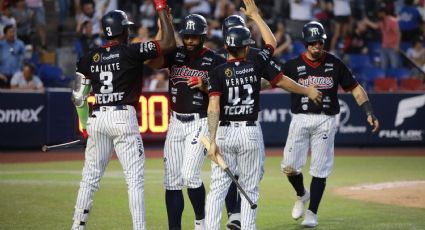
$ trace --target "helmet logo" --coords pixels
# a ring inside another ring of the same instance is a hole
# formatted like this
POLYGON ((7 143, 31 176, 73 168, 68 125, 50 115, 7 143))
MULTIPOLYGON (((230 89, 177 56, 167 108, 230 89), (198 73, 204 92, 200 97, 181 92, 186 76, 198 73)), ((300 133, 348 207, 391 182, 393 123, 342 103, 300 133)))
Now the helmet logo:
POLYGON ((310 29, 311 36, 321 35, 320 34, 319 29, 317 28, 310 28, 309 31, 310 29))
POLYGON ((195 22, 191 20, 189 20, 188 22, 187 20, 186 26, 186 30, 195 30, 195 22))

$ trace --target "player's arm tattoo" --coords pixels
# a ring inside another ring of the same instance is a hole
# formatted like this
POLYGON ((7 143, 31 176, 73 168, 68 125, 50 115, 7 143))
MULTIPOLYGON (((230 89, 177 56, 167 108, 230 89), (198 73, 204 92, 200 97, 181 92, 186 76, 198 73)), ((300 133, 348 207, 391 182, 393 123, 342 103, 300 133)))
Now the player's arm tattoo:
POLYGON ((209 137, 211 142, 215 142, 217 129, 219 120, 220 112, 220 96, 210 96, 209 100, 208 113, 208 125, 209 137))

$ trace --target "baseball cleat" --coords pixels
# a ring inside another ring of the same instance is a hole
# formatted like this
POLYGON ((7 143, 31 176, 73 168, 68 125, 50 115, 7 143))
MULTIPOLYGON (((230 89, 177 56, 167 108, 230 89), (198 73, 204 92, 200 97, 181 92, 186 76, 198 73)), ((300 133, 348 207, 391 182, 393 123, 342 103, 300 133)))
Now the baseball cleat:
POLYGON ((232 213, 229 217, 228 221, 226 225, 227 229, 230 230, 240 230, 241 228, 241 221, 240 223, 241 218, 240 213, 232 213))
POLYGON ((304 196, 300 197, 298 196, 293 208, 292 213, 292 218, 296 220, 300 218, 304 215, 304 210, 305 204, 309 201, 310 197, 310 193, 307 191, 306 190, 304 196))
POLYGON ((205 230, 205 219, 201 219, 203 220, 195 220, 195 225, 194 230, 205 230))
POLYGON ((305 217, 301 224, 302 226, 312 228, 316 227, 318 225, 317 214, 316 214, 309 210, 307 210, 306 213, 305 217))

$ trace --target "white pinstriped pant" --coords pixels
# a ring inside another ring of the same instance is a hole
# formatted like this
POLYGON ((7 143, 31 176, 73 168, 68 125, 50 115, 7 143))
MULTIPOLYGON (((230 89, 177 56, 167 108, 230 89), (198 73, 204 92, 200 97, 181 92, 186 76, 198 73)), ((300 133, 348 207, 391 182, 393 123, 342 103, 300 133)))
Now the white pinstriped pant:
POLYGON ((291 123, 289 129, 286 143, 283 154, 283 159, 281 163, 281 167, 283 171, 286 167, 290 167, 300 174, 307 160, 308 151, 311 147, 311 163, 309 172, 313 177, 325 178, 329 176, 333 168, 334 158, 334 140, 336 132, 336 121, 335 116, 333 116, 322 114, 293 114, 291 123))
MULTIPOLYGON (((135 108, 131 106, 127 106, 128 110, 110 110, 102 112, 100 111, 93 112, 94 117, 89 117, 87 125, 87 130, 89 137, 85 153, 85 161, 76 204, 76 209, 90 209, 91 203, 93 198, 94 192, 98 190, 100 181, 104 173, 105 169, 111 158, 114 149, 123 168, 126 182, 128 186, 129 206, 132 217, 134 230, 142 230, 146 229, 144 202, 144 149, 142 140, 139 131, 135 108)), ((78 215, 77 210, 74 216, 78 215)))
MULTIPOLYGON (((208 131, 207 118, 198 118, 189 122, 183 122, 177 119, 173 116, 170 116, 170 123, 166 138, 164 150, 164 167, 165 171, 164 182, 165 189, 170 190, 180 190, 185 186, 189 188, 199 188, 202 184, 200 174, 206 155, 206 151, 199 139, 200 137, 208 135, 208 131)), ((196 114, 191 114, 195 116, 196 114)))
MULTIPOLYGON (((257 203, 259 196, 259 190, 258 186, 264 171, 264 160, 265 156, 264 149, 264 144, 260 127, 258 121, 255 126, 244 126, 245 122, 231 122, 232 126, 219 126, 217 133, 217 144, 222 155, 231 172, 238 170, 239 178, 238 180, 241 186, 254 203, 257 203), (235 123, 243 124, 238 127, 234 127, 235 123)), ((224 201, 230 185, 232 181, 222 169, 216 163, 211 164, 212 169, 210 190, 207 196, 205 225, 207 230, 215 230, 220 229, 220 225, 224 201)), ((245 197, 241 195, 241 228, 245 230, 256 230, 256 209, 251 209, 249 204, 245 197)))

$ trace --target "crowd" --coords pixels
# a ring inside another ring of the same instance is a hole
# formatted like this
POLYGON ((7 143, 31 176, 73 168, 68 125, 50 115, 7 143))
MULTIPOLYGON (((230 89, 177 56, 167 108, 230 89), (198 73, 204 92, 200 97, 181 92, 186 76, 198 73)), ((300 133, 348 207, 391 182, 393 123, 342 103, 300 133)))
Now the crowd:
MULTIPOLYGON (((317 20, 323 24, 329 37, 324 48, 350 64, 350 57, 360 54, 367 58, 372 65, 383 70, 402 68, 407 69, 410 76, 423 78, 419 70, 411 66, 415 65, 425 71, 424 51, 424 33, 425 4, 423 0, 380 0, 376 1, 350 0, 263 0, 257 2, 261 14, 274 33, 278 43, 273 58, 283 63, 306 50, 301 40, 302 25, 311 20, 317 20), (414 62, 410 65, 400 54, 400 50, 414 62)), ((65 30, 72 31, 76 36, 72 47, 78 58, 90 50, 104 43, 100 20, 104 13, 113 9, 120 9, 126 12, 135 23, 131 37, 133 42, 153 40, 157 31, 157 20, 152 0, 127 1, 107 0, 59 0, 55 2, 58 18, 57 36, 65 30), (65 25, 70 19, 74 28, 65 25)), ((1 0, 0 35, 0 51, 2 58, 0 65, 0 86, 10 87, 12 76, 23 69, 23 63, 32 63, 35 67, 35 74, 39 73, 36 55, 53 48, 53 44, 46 42, 46 7, 42 0, 1 0), (36 52, 32 55, 24 52, 32 49, 36 52)), ((202 14, 207 20, 209 25, 206 44, 209 48, 216 49, 224 44, 221 29, 222 22, 227 16, 236 14, 245 17, 239 9, 243 4, 241 0, 176 0, 169 3, 172 10, 175 28, 179 29, 183 17, 191 13, 202 14)), ((167 77, 167 72, 157 73, 151 70, 145 70, 146 79, 143 85, 144 90, 156 89, 156 85, 162 90, 168 86, 156 83, 167 77)), ((261 35, 257 26, 251 21, 247 22, 258 47, 262 45, 261 35)), ((366 81, 368 77, 360 70, 365 69, 362 65, 359 69, 353 69, 354 73, 366 81)), ((182 42, 176 33, 177 42, 182 42)))

